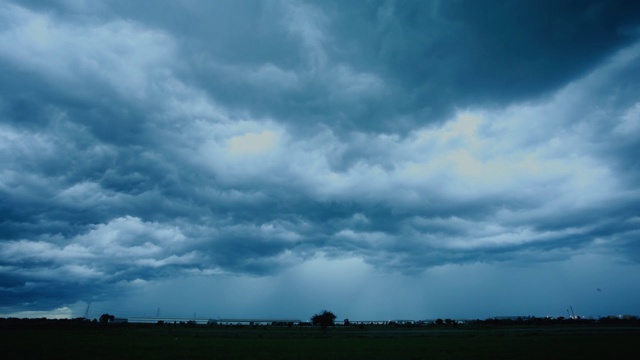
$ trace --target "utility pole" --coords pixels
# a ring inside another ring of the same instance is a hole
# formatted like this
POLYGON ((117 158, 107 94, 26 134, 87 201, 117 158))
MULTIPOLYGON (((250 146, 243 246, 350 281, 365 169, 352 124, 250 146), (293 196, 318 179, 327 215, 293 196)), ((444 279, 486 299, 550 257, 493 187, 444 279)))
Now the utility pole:
POLYGON ((83 318, 88 319, 89 310, 91 303, 91 301, 88 302, 83 318))

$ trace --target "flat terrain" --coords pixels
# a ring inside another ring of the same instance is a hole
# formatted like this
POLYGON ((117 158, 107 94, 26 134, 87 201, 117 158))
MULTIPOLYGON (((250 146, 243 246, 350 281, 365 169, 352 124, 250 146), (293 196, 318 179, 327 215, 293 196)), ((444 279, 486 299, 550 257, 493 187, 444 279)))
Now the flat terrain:
POLYGON ((460 359, 476 358, 497 359, 599 359, 620 356, 627 358, 631 355, 640 353, 640 326, 589 325, 513 326, 484 327, 470 326, 446 327, 398 327, 382 326, 329 328, 326 333, 315 327, 232 326, 121 324, 85 324, 48 322, 40 324, 1 324, 0 329, 0 347, 3 359, 256 359, 460 359))

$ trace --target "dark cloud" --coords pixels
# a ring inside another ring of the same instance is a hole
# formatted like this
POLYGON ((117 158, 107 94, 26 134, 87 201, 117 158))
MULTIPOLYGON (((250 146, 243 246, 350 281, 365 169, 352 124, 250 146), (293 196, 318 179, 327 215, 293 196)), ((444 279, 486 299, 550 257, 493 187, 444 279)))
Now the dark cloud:
POLYGON ((384 79, 393 91, 390 101, 379 102, 378 98, 367 104, 376 110, 365 114, 353 114, 350 121, 356 121, 361 128, 398 130, 418 124, 440 121, 455 109, 471 105, 500 106, 522 100, 538 100, 567 82, 590 71, 613 51, 631 43, 637 39, 640 9, 634 1, 603 1, 555 2, 500 1, 476 2, 463 1, 407 2, 375 1, 366 3, 344 4, 340 2, 329 5, 332 21, 329 32, 339 45, 335 46, 337 55, 344 54, 344 60, 358 68, 366 68, 384 79))

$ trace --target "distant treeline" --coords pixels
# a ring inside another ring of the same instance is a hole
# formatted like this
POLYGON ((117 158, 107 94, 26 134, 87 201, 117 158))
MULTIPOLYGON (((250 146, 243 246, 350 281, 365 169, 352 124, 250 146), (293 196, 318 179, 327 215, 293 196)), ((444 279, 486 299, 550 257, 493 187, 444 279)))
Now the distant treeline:
POLYGON ((474 320, 469 322, 472 323, 494 325, 537 325, 572 324, 627 324, 640 325, 640 319, 635 316, 618 317, 610 316, 608 317, 601 317, 597 319, 581 317, 571 317, 567 318, 561 317, 554 318, 548 317, 530 317, 504 318, 491 318, 483 320, 474 320))
MULTIPOLYGON (((636 316, 627 316, 621 317, 609 316, 596 319, 576 317, 565 318, 561 317, 554 318, 548 317, 522 317, 494 318, 470 320, 439 319, 427 321, 412 321, 408 320, 383 322, 375 321, 352 321, 334 325, 338 327, 367 327, 371 326, 382 327, 424 327, 451 328, 469 326, 528 326, 569 325, 640 325, 640 319, 636 316)), ((174 323, 159 321, 155 324, 117 323, 96 321, 83 318, 67 319, 25 318, 0 318, 0 328, 31 327, 93 327, 110 326, 196 326, 195 322, 182 322, 174 323)), ((297 324, 281 322, 275 322, 269 325, 259 325, 263 326, 314 326, 309 322, 301 322, 297 324)), ((200 326, 230 326, 229 324, 209 324, 200 326)), ((255 326, 235 324, 231 326, 255 326)))
POLYGON ((93 322, 85 318, 65 319, 32 318, 0 318, 0 328, 32 327, 74 327, 83 326, 88 327, 100 325, 97 321, 93 322))

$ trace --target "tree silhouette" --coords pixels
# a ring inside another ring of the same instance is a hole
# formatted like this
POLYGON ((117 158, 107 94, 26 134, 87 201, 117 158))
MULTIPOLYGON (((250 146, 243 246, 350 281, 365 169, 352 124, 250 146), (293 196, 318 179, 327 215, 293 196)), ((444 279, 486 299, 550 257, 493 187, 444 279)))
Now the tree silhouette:
POLYGON ((107 313, 100 315, 99 322, 102 323, 112 322, 115 320, 115 316, 107 313))
POLYGON ((322 326, 323 330, 325 330, 329 326, 333 326, 336 318, 336 315, 329 311, 325 310, 318 314, 315 314, 311 319, 313 324, 316 325, 322 326))

